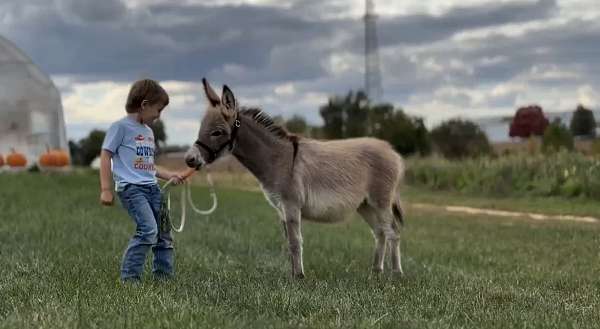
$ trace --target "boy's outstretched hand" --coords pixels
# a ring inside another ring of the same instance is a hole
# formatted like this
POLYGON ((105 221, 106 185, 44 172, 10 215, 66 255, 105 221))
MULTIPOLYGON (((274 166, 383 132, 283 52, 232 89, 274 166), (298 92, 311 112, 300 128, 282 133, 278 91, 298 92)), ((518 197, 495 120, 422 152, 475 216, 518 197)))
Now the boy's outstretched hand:
POLYGON ((109 190, 103 190, 101 193, 100 200, 102 205, 108 206, 112 206, 113 204, 113 200, 114 198, 112 192, 109 190))
POLYGON ((183 184, 185 181, 184 174, 171 174, 169 180, 172 180, 172 184, 177 185, 183 184))

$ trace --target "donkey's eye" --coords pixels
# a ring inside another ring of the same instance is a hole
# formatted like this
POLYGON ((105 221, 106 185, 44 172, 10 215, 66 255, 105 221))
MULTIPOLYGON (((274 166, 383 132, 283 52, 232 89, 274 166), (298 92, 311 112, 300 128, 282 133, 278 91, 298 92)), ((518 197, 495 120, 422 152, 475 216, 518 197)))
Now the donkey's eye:
POLYGON ((216 137, 220 136, 224 134, 222 130, 215 130, 217 131, 213 131, 211 134, 211 136, 216 137))

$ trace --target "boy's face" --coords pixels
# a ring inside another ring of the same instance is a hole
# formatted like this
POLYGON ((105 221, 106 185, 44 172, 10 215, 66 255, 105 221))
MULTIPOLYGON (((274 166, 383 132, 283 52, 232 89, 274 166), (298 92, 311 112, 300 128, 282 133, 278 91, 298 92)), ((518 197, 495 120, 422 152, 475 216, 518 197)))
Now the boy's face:
POLYGON ((166 106, 166 105, 160 102, 152 103, 146 101, 142 102, 140 115, 143 123, 148 124, 152 123, 159 118, 161 113, 166 106))

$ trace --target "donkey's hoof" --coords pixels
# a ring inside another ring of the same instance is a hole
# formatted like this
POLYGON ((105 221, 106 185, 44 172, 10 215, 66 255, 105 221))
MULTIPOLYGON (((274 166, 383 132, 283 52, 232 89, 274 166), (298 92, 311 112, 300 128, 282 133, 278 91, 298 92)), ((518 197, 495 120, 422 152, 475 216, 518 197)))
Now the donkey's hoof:
POLYGON ((376 267, 372 268, 372 273, 376 274, 380 274, 383 273, 383 268, 379 268, 376 267))
POLYGON ((399 278, 404 277, 404 273, 401 269, 399 270, 392 270, 392 274, 394 277, 398 277, 399 278))

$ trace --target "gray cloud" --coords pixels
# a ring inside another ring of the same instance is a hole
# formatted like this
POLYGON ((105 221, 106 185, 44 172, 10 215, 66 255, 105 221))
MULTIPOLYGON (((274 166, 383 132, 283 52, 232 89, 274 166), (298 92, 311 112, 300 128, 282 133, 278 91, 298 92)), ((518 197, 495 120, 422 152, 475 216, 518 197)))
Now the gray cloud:
MULTIPOLYGON (((440 16, 422 14, 391 17, 381 17, 378 21, 378 36, 379 42, 382 47, 404 44, 408 45, 425 44, 446 39, 459 32, 480 28, 490 27, 513 23, 520 23, 549 18, 557 13, 557 5, 555 0, 539 0, 535 2, 489 4, 477 7, 456 7, 440 16)), ((353 48, 361 48, 363 41, 360 34, 352 40, 353 48)), ((356 24, 358 28, 362 28, 361 24, 356 24)))
MULTIPOLYGON (((473 76, 464 77, 463 82, 468 85, 479 83, 491 83, 508 80, 518 75, 528 71, 535 66, 542 67, 556 67, 568 70, 576 70, 592 81, 600 82, 599 78, 600 68, 597 64, 600 53, 600 24, 580 21, 572 21, 563 25, 530 32, 517 37, 511 37, 494 33, 482 39, 477 40, 476 44, 471 42, 468 47, 448 42, 447 47, 443 47, 422 51, 419 56, 428 56, 439 59, 441 61, 454 58, 463 60, 473 66, 473 76), (506 60, 486 64, 476 63, 483 58, 493 58, 496 57, 506 58, 506 60)), ((570 83, 569 79, 562 78, 563 82, 570 83)))
MULTIPOLYGON (((71 76, 75 82, 100 80, 131 81, 144 76, 165 80, 198 81, 205 76, 214 81, 231 84, 244 97, 257 99, 268 96, 274 97, 273 90, 278 83, 293 81, 297 94, 288 101, 301 101, 306 93, 342 94, 363 87, 362 62, 364 29, 361 17, 332 19, 332 13, 346 11, 344 1, 307 0, 291 2, 291 8, 246 5, 230 6, 188 5, 175 2, 129 7, 120 1, 30 0, 5 0, 0 5, 0 33, 15 42, 45 71, 55 76, 71 76), (331 58, 342 61, 344 69, 333 70, 331 58)), ((459 89, 490 90, 494 85, 520 82, 532 87, 570 90, 585 84, 600 88, 600 24, 587 20, 568 20, 558 25, 555 19, 563 16, 556 0, 539 0, 456 7, 438 15, 410 14, 395 17, 381 16, 378 23, 382 75, 385 99, 401 106, 416 98, 424 100, 435 98, 435 91, 448 86, 459 89), (458 40, 451 38, 459 33, 511 25, 517 30, 527 23, 537 23, 537 28, 522 34, 507 35, 497 32, 476 39, 458 40), (578 77, 561 76, 530 78, 534 66, 543 72, 552 70, 574 72, 578 77)), ((496 95, 486 95, 484 104, 476 104, 481 108, 511 107, 520 96, 517 90, 496 95)), ((475 102, 471 94, 440 95, 437 101, 458 107, 467 107, 475 102)), ((310 122, 318 122, 318 109, 301 109, 299 105, 290 104, 280 111, 311 113, 310 122)), ((66 92, 72 90, 67 81, 60 89, 66 92)))
MULTIPOLYGON (((555 103, 560 103, 560 99, 565 97, 576 98, 574 91, 585 84, 600 89, 600 67, 597 62, 600 57, 600 24, 589 20, 571 20, 566 22, 552 24, 545 27, 541 25, 525 33, 508 36, 499 32, 472 40, 458 41, 451 39, 444 39, 432 44, 420 45, 415 52, 411 47, 397 47, 395 58, 382 58, 386 94, 389 99, 399 104, 406 104, 413 94, 423 94, 447 104, 459 107, 466 105, 464 100, 447 98, 443 99, 433 95, 434 91, 444 86, 490 91, 492 87, 501 84, 523 84, 525 89, 498 94, 490 94, 485 97, 485 103, 472 107, 493 109, 514 107, 521 95, 527 95, 528 91, 537 90, 537 94, 544 90, 548 92, 540 102, 556 98, 555 103), (427 67, 423 65, 428 59, 440 66, 439 71, 428 71, 429 75, 420 74, 427 67), (467 67, 468 72, 453 69, 449 64, 454 60, 459 61, 467 67), (408 54, 417 60, 415 65, 407 61, 408 54)), ((552 110, 564 110, 567 108, 553 108, 552 110)))
MULTIPOLYGON (((282 56, 295 59, 298 64, 314 64, 316 56, 323 55, 315 39, 333 37, 334 27, 327 24, 305 21, 282 9, 241 6, 234 7, 172 6, 159 5, 136 11, 130 11, 127 18, 119 20, 112 13, 120 12, 117 6, 109 8, 93 19, 116 19, 110 24, 76 24, 63 18, 66 14, 59 12, 60 6, 46 8, 27 20, 33 24, 15 23, 14 40, 44 69, 52 74, 71 74, 92 75, 121 80, 127 80, 142 75, 150 75, 163 79, 197 80, 209 72, 218 70, 228 63, 244 66, 251 72, 262 70, 262 79, 283 79, 282 75, 292 74, 310 79, 323 73, 319 66, 303 67, 296 65, 282 65, 282 56)), ((90 13, 81 11, 79 7, 71 8, 83 19, 90 13)))
POLYGON ((66 20, 75 19, 83 23, 106 22, 111 22, 118 21, 124 17, 127 12, 127 8, 123 2, 119 0, 104 0, 100 1, 92 0, 57 0, 56 4, 62 14, 63 13, 66 20))
MULTIPOLYGON (((337 51, 347 51, 358 55, 362 54, 362 22, 358 19, 322 20, 310 19, 305 15, 296 15, 295 11, 272 7, 234 6, 210 7, 199 5, 157 5, 128 11, 121 1, 89 1, 59 0, 56 6, 48 7, 26 20, 27 24, 16 22, 15 42, 25 49, 41 67, 52 74, 70 74, 91 75, 120 80, 130 80, 147 74, 161 79, 198 80, 209 72, 222 75, 241 83, 247 83, 258 80, 268 82, 295 79, 315 79, 325 74, 320 60, 337 51), (232 64, 244 69, 236 75, 223 71, 223 64, 232 64), (89 24, 74 24, 69 15, 89 24), (110 24, 93 24, 97 22, 110 22, 110 24)), ((446 38, 456 32, 476 27, 531 20, 548 16, 556 6, 555 1, 542 1, 532 3, 518 3, 471 8, 457 8, 439 17, 424 15, 403 16, 379 21, 379 33, 382 46, 404 43, 425 43, 446 38)), ((306 13, 318 7, 312 2, 299 2, 292 8, 306 13)))

